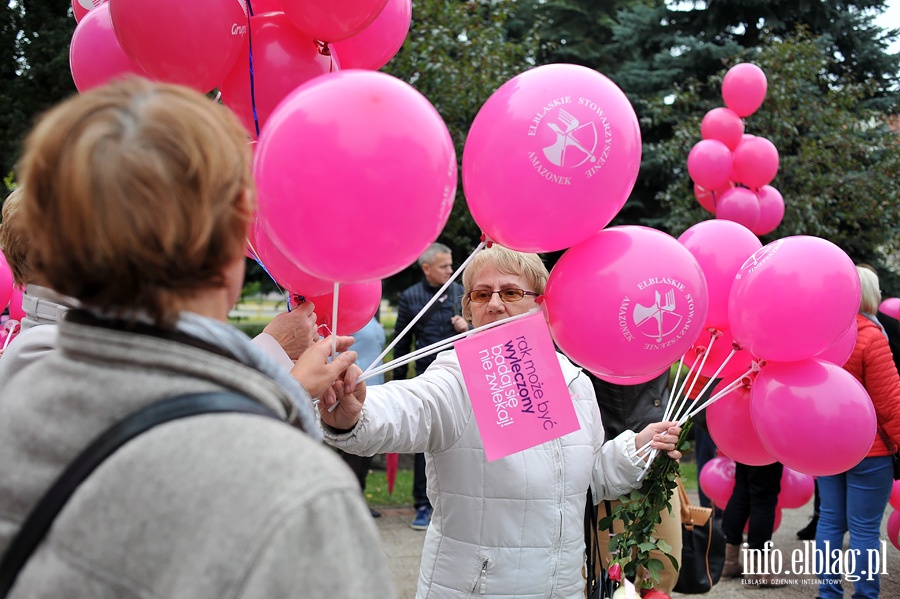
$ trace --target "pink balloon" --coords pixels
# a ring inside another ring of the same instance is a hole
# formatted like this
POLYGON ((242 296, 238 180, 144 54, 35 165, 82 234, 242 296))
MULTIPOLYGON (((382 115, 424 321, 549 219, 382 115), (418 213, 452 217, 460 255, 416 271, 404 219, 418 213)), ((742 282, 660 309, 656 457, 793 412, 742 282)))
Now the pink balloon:
POLYGON ((242 0, 155 0, 151 2, 144 0, 115 0, 110 6, 111 15, 117 37, 126 53, 153 79, 186 85, 204 93, 216 87, 231 70, 247 43, 248 19, 246 6, 242 0))
POLYGON ((280 0, 281 8, 299 30, 315 39, 327 42, 337 42, 351 37, 362 31, 371 24, 383 9, 387 0, 328 0, 328 2, 311 2, 307 0, 280 0))
POLYGON ((718 189, 726 186, 731 175, 732 165, 732 154, 728 147, 720 141, 713 139, 704 139, 693 146, 688 156, 687 165, 690 176, 695 183, 707 189, 718 189))
POLYGON ((779 191, 770 185, 765 185, 758 189, 756 193, 759 204, 759 219, 752 231, 757 235, 764 235, 772 232, 780 225, 783 219, 785 210, 783 198, 779 191))
POLYGON ((858 327, 855 319, 842 336, 834 343, 814 358, 826 361, 834 364, 838 366, 844 366, 850 357, 856 344, 858 333, 858 327))
POLYGON ((566 355, 592 372, 608 376, 631 377, 652 373, 670 365, 688 349, 700 333, 707 309, 707 286, 700 266, 692 255, 672 237, 654 229, 635 226, 622 226, 604 230, 567 251, 552 269, 543 300, 553 338, 566 355))
POLYGON ((607 225, 623 206, 635 184, 641 160, 641 138, 637 118, 626 96, 612 81, 592 69, 568 64, 554 64, 534 68, 515 77, 499 88, 480 109, 468 134, 463 157, 463 183, 472 217, 488 237, 506 247, 525 252, 546 252, 564 249, 587 239, 607 225))
POLYGON ((83 92, 106 83, 114 78, 131 74, 146 76, 145 72, 123 50, 116 36, 109 11, 109 5, 104 3, 88 13, 77 25, 71 40, 69 57, 70 67, 75 85, 79 92, 83 92))
MULTIPOLYGON (((718 449, 737 462, 749 465, 758 466, 771 464, 776 461, 766 449, 752 425, 750 410, 750 387, 741 386, 722 397, 706 408, 707 426, 710 434, 718 449)), ((712 392, 716 394, 730 382, 723 379, 712 392)))
POLYGON ((380 69, 394 57, 403 45, 410 28, 412 12, 412 0, 388 0, 384 8, 375 20, 362 31, 351 37, 333 45, 341 58, 342 68, 380 69))
POLYGON ((708 190, 695 183, 694 186, 694 191, 695 197, 700 205, 711 214, 715 215, 716 211, 716 192, 712 190, 708 190))
POLYGON ((257 252, 257 256, 251 258, 257 259, 279 286, 287 290, 292 294, 304 296, 318 296, 333 291, 333 282, 315 277, 307 273, 282 253, 272 242, 266 232, 256 228, 254 248, 257 252))
POLYGON ((281 4, 278 0, 252 0, 251 6, 253 10, 253 15, 259 15, 271 12, 283 12, 281 4))
POLYGON ((73 14, 77 24, 92 10, 98 6, 107 2, 107 0, 71 0, 71 5, 73 10, 73 14))
POLYGON ((12 291, 9 302, 9 314, 11 319, 14 320, 21 321, 26 315, 22 307, 23 295, 23 290, 21 287, 15 286, 12 291))
POLYGON ((705 115, 701 123, 701 135, 703 139, 713 139, 723 142, 732 152, 738 146, 744 133, 744 124, 740 117, 733 111, 727 108, 718 107, 711 110, 705 115))
POLYGON ((721 329, 728 328, 728 298, 735 276, 749 256, 760 249, 762 245, 758 238, 746 228, 735 222, 714 219, 701 222, 691 227, 679 236, 678 240, 697 260, 703 270, 709 291, 709 306, 705 325, 721 329))
POLYGON ((698 478, 700 489, 718 506, 724 508, 732 494, 735 484, 735 461, 729 457, 717 456, 708 461, 701 470, 698 478))
POLYGON ((766 96, 767 88, 767 82, 765 74, 759 67, 751 63, 743 63, 734 66, 727 72, 723 80, 722 89, 722 95, 725 105, 741 117, 745 117, 754 113, 762 104, 766 96))
POLYGON ((892 489, 889 500, 889 505, 896 510, 900 510, 900 481, 893 481, 892 489))
POLYGON ((786 362, 807 359, 819 354, 838 340, 855 320, 860 300, 860 282, 853 261, 839 248, 827 240, 810 236, 795 236, 777 240, 765 246, 750 257, 737 274, 729 298, 729 320, 734 338, 753 354, 763 359, 786 362))
POLYGON ((315 312, 317 316, 317 324, 326 326, 330 332, 340 335, 351 335, 362 329, 372 318, 378 310, 382 296, 382 281, 374 281, 366 283, 340 285, 338 292, 338 310, 336 331, 333 322, 334 291, 323 295, 308 298, 315 306, 315 312))
POLYGON ((894 510, 890 515, 888 520, 887 529, 888 536, 893 546, 899 550, 900 550, 900 512, 894 510))
POLYGON ((708 330, 702 333, 684 356, 684 363, 689 366, 703 364, 699 374, 710 378, 719 370, 717 378, 721 378, 726 384, 747 373, 756 359, 752 354, 735 343, 730 330, 724 329, 714 329, 718 335, 711 344, 712 336, 708 330), (704 363, 702 360, 705 353, 709 354, 704 363), (736 350, 733 356, 731 354, 732 350, 736 350), (722 366, 728 358, 728 363, 722 366))
POLYGON ((5 256, 0 249, 0 312, 9 304, 13 293, 14 283, 13 275, 5 256))
POLYGON ((237 114, 244 126, 253 138, 258 137, 253 113, 254 99, 258 124, 261 129, 279 102, 300 85, 320 75, 338 70, 339 66, 334 54, 318 47, 315 41, 298 32, 283 13, 271 12, 250 18, 253 59, 253 92, 251 96, 249 46, 245 47, 234 67, 221 84, 222 101, 237 114))
POLYGON ((733 163, 736 182, 743 183, 754 190, 771 183, 778 171, 779 163, 778 151, 772 142, 763 137, 756 137, 741 142, 734 152, 733 163))
POLYGON ((900 298, 891 297, 883 300, 880 304, 878 310, 883 313, 896 319, 900 320, 900 298))
POLYGON ((751 415, 754 427, 768 452, 787 467, 800 472, 817 476, 832 475, 845 472, 860 462, 866 455, 871 447, 876 434, 876 415, 869 396, 861 384, 850 373, 831 363, 812 359, 786 363, 768 363, 754 379, 751 391, 751 415), (822 438, 828 439, 828 451, 823 451, 821 445, 822 438))
POLYGON ((669 370, 669 365, 659 370, 645 375, 630 377, 618 377, 594 373, 594 376, 604 381, 615 384, 624 385, 635 385, 645 383, 655 379, 669 370))
POLYGON ((736 187, 727 191, 718 199, 716 217, 718 219, 731 221, 742 225, 750 231, 757 226, 760 216, 759 200, 754 192, 744 187, 736 187))
POLYGON ((295 90, 273 111, 258 143, 254 166, 259 195, 258 221, 285 256, 316 277, 341 282, 364 282, 388 277, 409 265, 439 236, 450 214, 455 196, 457 175, 456 158, 452 139, 441 117, 427 99, 409 85, 381 72, 351 70, 318 77, 295 90))
POLYGON ((802 507, 813 498, 815 487, 815 480, 813 476, 796 471, 784 466, 781 482, 781 488, 778 500, 778 507, 785 509, 794 509, 802 507))

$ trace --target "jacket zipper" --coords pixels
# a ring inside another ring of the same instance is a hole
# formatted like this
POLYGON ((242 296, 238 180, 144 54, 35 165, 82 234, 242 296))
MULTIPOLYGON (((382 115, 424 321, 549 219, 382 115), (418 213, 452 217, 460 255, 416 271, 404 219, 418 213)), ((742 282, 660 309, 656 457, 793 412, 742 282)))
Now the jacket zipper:
POLYGON ((486 581, 486 570, 489 560, 485 558, 482 565, 479 578, 473 587, 472 592, 474 594, 478 588, 480 583, 481 587, 479 593, 479 594, 484 595, 485 591, 486 581))

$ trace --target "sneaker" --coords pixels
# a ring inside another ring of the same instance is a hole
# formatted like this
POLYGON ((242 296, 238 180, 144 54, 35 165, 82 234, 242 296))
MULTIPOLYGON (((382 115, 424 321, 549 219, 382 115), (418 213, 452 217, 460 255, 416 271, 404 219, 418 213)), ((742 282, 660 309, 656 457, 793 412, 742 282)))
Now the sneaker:
POLYGON ((432 508, 428 506, 423 506, 416 509, 416 516, 411 524, 411 528, 418 530, 426 530, 430 524, 431 518, 432 508))

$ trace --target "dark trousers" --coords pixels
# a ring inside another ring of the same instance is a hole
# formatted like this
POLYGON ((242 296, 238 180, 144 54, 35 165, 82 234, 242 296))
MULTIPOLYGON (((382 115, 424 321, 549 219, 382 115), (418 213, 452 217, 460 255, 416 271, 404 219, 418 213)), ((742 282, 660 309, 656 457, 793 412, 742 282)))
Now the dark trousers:
MULTIPOLYGON (((693 432, 695 439, 695 445, 697 468, 698 481, 699 483, 699 475, 704 465, 716 456, 716 446, 707 430, 705 422, 695 421, 693 428, 693 432)), ((704 507, 711 507, 712 503, 709 497, 704 494, 698 483, 698 494, 700 505, 704 507)), ((720 515, 724 506, 716 506, 720 515)))
POLYGON ((367 475, 369 471, 373 457, 371 456, 366 457, 350 454, 339 450, 340 455, 356 476, 362 491, 365 491, 367 475))
POLYGON ((744 529, 749 520, 747 542, 750 549, 762 549, 765 542, 771 540, 774 527, 775 515, 783 469, 783 465, 777 462, 767 466, 753 466, 737 463, 735 473, 735 487, 724 513, 723 520, 723 529, 727 543, 738 545, 742 543, 744 529))
POLYGON ((424 506, 431 507, 430 501, 427 496, 427 482, 424 453, 417 453, 414 457, 413 488, 412 493, 413 495, 414 505, 417 509, 424 506))

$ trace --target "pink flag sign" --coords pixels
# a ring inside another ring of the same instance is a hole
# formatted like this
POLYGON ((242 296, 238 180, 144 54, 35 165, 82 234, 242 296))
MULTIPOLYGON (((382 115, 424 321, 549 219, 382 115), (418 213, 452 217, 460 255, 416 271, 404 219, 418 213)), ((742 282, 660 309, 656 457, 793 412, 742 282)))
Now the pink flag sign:
POLYGON ((541 444, 578 430, 580 426, 543 314, 537 313, 460 340, 454 344, 488 461, 492 461, 541 444))

